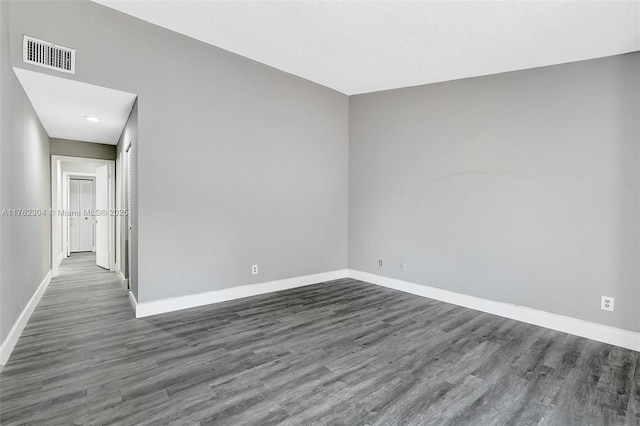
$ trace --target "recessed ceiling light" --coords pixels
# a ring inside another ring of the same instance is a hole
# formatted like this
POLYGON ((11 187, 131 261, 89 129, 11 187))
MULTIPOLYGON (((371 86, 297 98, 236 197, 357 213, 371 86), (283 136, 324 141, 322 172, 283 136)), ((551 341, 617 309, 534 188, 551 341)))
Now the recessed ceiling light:
POLYGON ((98 122, 101 120, 97 118, 92 116, 85 116, 84 118, 89 121, 94 122, 98 122))

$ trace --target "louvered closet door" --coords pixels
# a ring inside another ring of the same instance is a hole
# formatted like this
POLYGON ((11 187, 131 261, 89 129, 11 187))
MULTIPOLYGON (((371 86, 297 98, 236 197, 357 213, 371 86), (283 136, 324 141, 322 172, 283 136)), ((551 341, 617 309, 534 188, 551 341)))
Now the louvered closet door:
MULTIPOLYGON (((109 216, 100 214, 96 218, 96 264, 101 267, 106 269, 110 269, 109 236, 109 216)), ((108 211, 109 207, 108 198, 109 200, 109 175, 108 166, 104 165, 96 169, 96 179, 95 183, 96 193, 96 210, 100 212, 108 211)))
POLYGON ((127 181, 127 214, 127 268, 128 266, 127 278, 131 279, 132 251, 132 190, 133 182, 132 184, 133 177, 132 154, 131 144, 129 144, 126 153, 127 181))

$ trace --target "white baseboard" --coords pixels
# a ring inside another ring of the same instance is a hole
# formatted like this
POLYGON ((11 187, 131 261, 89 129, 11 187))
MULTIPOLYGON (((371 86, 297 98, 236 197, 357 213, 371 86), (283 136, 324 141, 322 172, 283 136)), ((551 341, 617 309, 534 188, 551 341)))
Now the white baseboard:
POLYGON ((59 267, 62 262, 66 257, 65 252, 60 252, 58 256, 53 262, 52 269, 51 268, 52 276, 53 278, 59 274, 59 267))
POLYGON ((348 271, 344 269, 327 272, 279 280, 261 283, 240 286, 202 293, 158 300, 149 302, 137 302, 134 309, 136 318, 144 317, 206 305, 278 291, 288 289, 344 278, 348 277, 348 271))
POLYGON ((117 271, 118 276, 122 283, 124 289, 128 289, 128 279, 124 277, 122 271, 117 271))
POLYGON ((4 366, 8 360, 32 314, 49 284, 52 278, 52 272, 50 269, 37 289, 14 324, 5 340, 0 346, 0 366, 4 366))
POLYGON ((640 352, 640 333, 594 323, 574 318, 516 305, 484 299, 445 290, 350 269, 348 273, 350 278, 441 301, 496 315, 591 339, 640 352))
POLYGON ((138 302, 134 294, 130 291, 128 293, 128 299, 135 316, 137 317, 136 315, 138 302))

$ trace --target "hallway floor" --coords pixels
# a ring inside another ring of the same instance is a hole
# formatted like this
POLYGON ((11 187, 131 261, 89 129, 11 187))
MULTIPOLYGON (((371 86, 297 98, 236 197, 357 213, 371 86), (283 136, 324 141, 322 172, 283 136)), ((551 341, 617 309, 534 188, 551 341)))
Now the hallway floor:
POLYGON ((126 292, 115 274, 96 267, 94 254, 76 254, 62 263, 61 274, 52 281, 0 376, 0 424, 26 424, 181 424, 396 425, 461 425, 640 425, 640 370, 639 353, 507 319, 347 279, 137 320, 132 315, 126 292))

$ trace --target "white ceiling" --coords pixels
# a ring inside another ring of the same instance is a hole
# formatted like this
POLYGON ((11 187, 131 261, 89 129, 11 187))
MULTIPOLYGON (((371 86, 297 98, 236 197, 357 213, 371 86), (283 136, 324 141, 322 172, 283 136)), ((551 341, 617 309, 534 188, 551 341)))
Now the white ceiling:
POLYGON ((15 72, 44 127, 50 137, 115 145, 125 125, 136 97, 134 94, 92 85, 58 77, 14 67, 15 72), (100 118, 99 122, 86 121, 85 116, 100 118))
POLYGON ((640 50, 640 2, 584 1, 468 1, 257 1, 215 1, 95 0, 101 4, 329 87, 349 95, 550 65, 607 56, 640 50))

